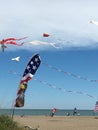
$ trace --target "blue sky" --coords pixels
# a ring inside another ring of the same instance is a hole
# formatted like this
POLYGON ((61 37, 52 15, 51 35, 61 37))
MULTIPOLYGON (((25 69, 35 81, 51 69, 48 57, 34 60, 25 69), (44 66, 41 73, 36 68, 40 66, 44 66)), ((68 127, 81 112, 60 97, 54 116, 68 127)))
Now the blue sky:
POLYGON ((68 0, 70 1, 64 0, 40 0, 27 0, 10 0, 8 1, 4 0, 0 0, 0 29, 1 33, 0 35, 0 39, 11 37, 20 38, 26 36, 28 37, 24 40, 25 44, 21 47, 12 45, 8 45, 4 53, 0 50, 0 63, 1 67, 0 78, 1 83, 0 92, 0 108, 11 108, 16 96, 17 91, 21 77, 27 64, 31 56, 32 56, 36 53, 39 53, 41 57, 42 63, 34 76, 34 78, 47 82, 46 85, 41 83, 37 80, 30 80, 28 88, 26 92, 25 103, 24 108, 28 108, 32 109, 39 108, 45 108, 49 109, 55 107, 59 109, 73 109, 75 106, 79 109, 94 109, 95 103, 98 99, 97 100, 98 82, 91 82, 77 77, 78 75, 82 77, 86 77, 90 79, 98 79, 98 32, 98 26, 90 23, 91 20, 95 20, 98 21, 98 14, 97 16, 98 8, 98 1, 96 0, 90 1, 86 0, 68 0), (35 41, 33 40, 38 40, 43 42, 54 43, 59 48, 57 49, 50 45, 32 45, 28 42, 35 41), (76 77, 71 75, 65 74, 54 69, 44 65, 43 63, 49 64, 71 74, 77 75, 76 77), (20 61, 18 62, 13 61, 10 59, 18 56, 20 56, 20 61), (48 32, 51 36, 47 38, 43 37, 43 33, 48 32), (56 86, 56 88, 50 87, 47 85, 48 83, 56 86), (87 93, 95 97, 93 98, 86 95, 87 93), (86 94, 78 94, 77 92, 82 92, 86 94), (62 88, 64 91, 63 92, 57 88, 62 88), (12 74, 14 70, 17 74, 12 74), (72 90, 72 93, 66 91, 72 90))

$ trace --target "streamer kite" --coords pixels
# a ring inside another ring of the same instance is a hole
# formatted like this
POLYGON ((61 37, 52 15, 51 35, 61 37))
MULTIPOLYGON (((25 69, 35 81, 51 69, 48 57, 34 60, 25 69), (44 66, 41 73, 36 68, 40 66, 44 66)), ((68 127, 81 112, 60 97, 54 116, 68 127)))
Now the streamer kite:
POLYGON ((37 70, 40 65, 41 61, 39 54, 37 54, 33 56, 28 63, 24 72, 22 78, 20 82, 19 87, 17 94, 17 97, 15 101, 15 105, 13 106, 18 107, 23 107, 24 106, 25 98, 25 92, 28 86, 28 81, 31 80, 37 70))
POLYGON ((46 42, 40 41, 35 41, 37 40, 29 42, 30 44, 35 45, 39 45, 39 44, 48 46, 49 45, 50 45, 55 48, 58 49, 60 47, 55 46, 55 43, 46 42))
POLYGON ((1 46, 3 53, 4 51, 4 49, 8 47, 5 45, 10 44, 20 46, 21 46, 25 43, 23 42, 19 44, 16 42, 22 40, 28 37, 24 37, 22 38, 17 39, 19 38, 7 38, 0 41, 1 46))
POLYGON ((62 48, 62 45, 61 44, 69 41, 63 40, 52 35, 48 33, 43 33, 43 37, 47 37, 45 38, 50 37, 52 41, 55 41, 51 43, 53 44, 50 44, 56 48, 62 48), (59 43, 60 43, 60 44, 59 45, 59 43))
POLYGON ((47 33, 43 33, 43 37, 50 38, 56 42, 59 43, 63 44, 61 43, 71 43, 72 41, 71 39, 71 41, 64 39, 61 38, 56 35, 54 35, 47 33))

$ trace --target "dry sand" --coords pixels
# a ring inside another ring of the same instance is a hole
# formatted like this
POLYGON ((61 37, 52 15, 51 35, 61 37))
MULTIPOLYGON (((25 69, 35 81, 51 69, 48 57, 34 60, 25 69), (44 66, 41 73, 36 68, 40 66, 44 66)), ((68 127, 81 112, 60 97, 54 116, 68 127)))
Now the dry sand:
POLYGON ((38 125, 40 128, 40 130, 98 130, 98 118, 93 116, 85 116, 87 117, 83 116, 56 116, 52 117, 46 116, 26 116, 22 117, 18 116, 14 116, 14 121, 18 122, 20 125, 25 126, 29 126, 33 128, 37 128, 38 125))

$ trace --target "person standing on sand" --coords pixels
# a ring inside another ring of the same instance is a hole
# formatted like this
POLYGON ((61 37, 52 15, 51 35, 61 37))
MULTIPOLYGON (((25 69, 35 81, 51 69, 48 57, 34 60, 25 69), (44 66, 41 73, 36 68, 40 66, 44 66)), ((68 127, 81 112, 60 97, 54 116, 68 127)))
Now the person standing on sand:
POLYGON ((55 107, 52 111, 51 116, 52 117, 53 117, 57 110, 55 107))
POLYGON ((77 115, 78 112, 76 106, 73 111, 73 114, 74 116, 77 115))

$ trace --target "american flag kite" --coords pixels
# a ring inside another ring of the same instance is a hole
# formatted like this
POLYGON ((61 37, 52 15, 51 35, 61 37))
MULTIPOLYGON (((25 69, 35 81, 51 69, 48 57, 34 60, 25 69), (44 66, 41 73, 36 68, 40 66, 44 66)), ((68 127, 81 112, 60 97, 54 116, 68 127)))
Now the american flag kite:
POLYGON ((15 103, 15 107, 23 107, 24 106, 25 92, 28 86, 28 82, 31 78, 32 80, 32 78, 40 65, 41 61, 39 54, 37 54, 32 57, 27 65, 22 77, 21 82, 20 80, 19 88, 17 93, 17 97, 15 103))
POLYGON ((95 105, 95 107, 94 112, 98 112, 98 100, 95 105))

